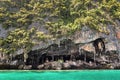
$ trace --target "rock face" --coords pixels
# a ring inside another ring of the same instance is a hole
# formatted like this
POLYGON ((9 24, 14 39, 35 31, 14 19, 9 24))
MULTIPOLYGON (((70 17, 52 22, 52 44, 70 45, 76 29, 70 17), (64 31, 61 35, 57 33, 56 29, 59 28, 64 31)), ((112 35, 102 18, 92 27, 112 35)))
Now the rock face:
POLYGON ((51 45, 46 48, 42 49, 34 50, 35 51, 30 51, 30 53, 28 53, 28 58, 26 63, 24 64, 26 65, 19 64, 21 60, 22 62, 23 61, 22 58, 23 57, 22 54, 20 59, 20 60, 18 59, 20 56, 16 57, 17 60, 19 60, 18 64, 19 66, 18 69, 32 69, 49 70, 53 70, 70 69, 118 69, 120 65, 117 65, 119 62, 118 54, 116 50, 114 50, 106 51, 105 53, 101 53, 101 55, 100 57, 98 53, 95 53, 95 47, 94 47, 92 42, 94 42, 94 41, 87 43, 82 43, 82 45, 74 44, 70 41, 64 40, 66 41, 61 41, 60 46, 59 46, 56 44, 51 45), (69 46, 68 44, 69 41, 69 46), (74 49, 75 47, 75 51, 74 49), (113 65, 114 64, 116 65, 113 65), (30 65, 32 66, 29 66, 30 65))
POLYGON ((86 26, 84 27, 79 31, 76 31, 71 37, 71 38, 73 41, 74 42, 77 44, 78 43, 88 43, 95 40, 99 38, 104 38, 105 36, 101 33, 92 29, 90 29, 90 28, 86 26))
MULTIPOLYGON (((26 69, 52 69, 56 70, 65 69, 104 69, 102 68, 107 69, 120 68, 120 65, 118 64, 119 58, 118 58, 120 51, 120 29, 117 30, 115 29, 110 25, 109 24, 107 28, 109 32, 109 34, 101 33, 91 29, 90 28, 86 26, 81 29, 81 31, 77 31, 76 33, 71 36, 67 37, 63 37, 56 40, 57 41, 48 40, 48 44, 42 43, 40 42, 38 46, 33 48, 28 54, 28 58, 26 63, 24 65, 23 58, 22 50, 17 51, 19 52, 17 53, 21 53, 15 56, 16 58, 13 59, 10 64, 4 64, 5 68, 26 69), (93 42, 100 38, 104 38, 105 46, 105 53, 101 53, 103 57, 101 57, 96 53, 95 48, 93 45, 93 42), (46 47, 41 49, 42 45, 43 46, 46 45, 46 47), (96 58, 94 61, 94 56, 96 56, 96 58), (62 60, 62 62, 57 61, 59 60, 62 60), (45 61, 48 60, 48 62, 45 61), (18 62, 15 62, 16 61, 18 62)), ((1 24, 0 26, 0 37, 5 37, 7 33, 9 30, 7 31, 1 28, 1 24)), ((2 68, 3 64, 0 67, 2 70, 3 66, 2 68)), ((12 30, 11 28, 10 30, 12 30)))
POLYGON ((98 38, 105 38, 105 41, 106 51, 110 51, 114 50, 117 51, 115 50, 120 50, 120 45, 119 47, 120 43, 120 29, 117 30, 115 29, 114 28, 112 25, 108 25, 107 28, 107 29, 109 32, 109 34, 99 33, 101 32, 96 32, 96 31, 91 29, 87 27, 83 27, 81 31, 76 32, 74 36, 73 34, 73 37, 71 39, 76 43, 88 43, 97 39, 98 38))
MULTIPOLYGON (((66 39, 70 39, 75 43, 77 44, 82 43, 88 43, 95 40, 99 38, 105 38, 107 40, 108 44, 105 44, 109 46, 110 45, 115 46, 113 45, 117 46, 115 45, 120 44, 120 28, 116 29, 113 29, 115 28, 111 25, 108 25, 106 29, 110 32, 109 34, 105 34, 89 28, 89 27, 86 26, 82 27, 83 28, 79 31, 77 31, 72 35, 67 37, 63 36, 62 38, 59 38, 53 41, 52 40, 48 40, 47 43, 47 44, 43 42, 39 42, 39 44, 34 46, 32 50, 41 49, 39 48, 47 47, 52 44, 55 43, 60 44, 60 41, 66 39)), ((2 28, 2 26, 0 23, 0 37, 4 37, 4 39, 7 35, 8 31, 10 31, 14 30, 14 28, 10 28, 6 30, 2 28)), ((46 31, 46 29, 38 23, 33 23, 28 27, 31 28, 32 26, 36 26, 37 29, 44 32, 44 33, 48 33, 48 31, 46 31)), ((105 47, 108 49, 109 51, 109 47, 105 47)), ((19 49, 18 52, 19 54, 19 49)), ((118 50, 118 47, 117 48, 118 50)))
POLYGON ((117 33, 117 37, 120 41, 120 30, 119 28, 116 32, 117 33))
POLYGON ((0 38, 5 38, 6 37, 8 32, 14 30, 16 28, 11 28, 7 29, 7 30, 2 27, 2 24, 0 24, 0 38))

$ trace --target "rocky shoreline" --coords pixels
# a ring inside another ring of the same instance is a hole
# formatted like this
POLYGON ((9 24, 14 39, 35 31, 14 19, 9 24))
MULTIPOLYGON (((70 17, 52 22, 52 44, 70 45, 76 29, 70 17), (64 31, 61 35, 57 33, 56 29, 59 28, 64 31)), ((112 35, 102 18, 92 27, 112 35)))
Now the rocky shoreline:
POLYGON ((94 70, 109 69, 120 69, 120 63, 116 61, 117 62, 113 61, 115 62, 108 60, 107 61, 104 57, 106 56, 102 56, 100 60, 100 58, 96 58, 96 61, 95 62, 91 61, 77 60, 67 60, 65 61, 61 60, 53 61, 48 61, 48 60, 42 64, 36 65, 31 65, 21 64, 19 65, 2 63, 0 65, 0 70, 7 70, 5 69, 10 70, 87 70, 85 69, 89 70, 93 70, 94 68, 94 70))
POLYGON ((106 63, 96 64, 92 62, 87 63, 87 62, 82 61, 78 60, 79 61, 68 61, 64 62, 60 61, 47 62, 43 64, 39 65, 38 65, 36 69, 34 69, 32 65, 16 65, 2 64, 0 66, 0 70, 86 70, 86 69, 89 70, 94 70, 109 69, 120 69, 120 63, 118 64, 119 63, 114 64, 116 63, 108 63, 110 64, 106 63))

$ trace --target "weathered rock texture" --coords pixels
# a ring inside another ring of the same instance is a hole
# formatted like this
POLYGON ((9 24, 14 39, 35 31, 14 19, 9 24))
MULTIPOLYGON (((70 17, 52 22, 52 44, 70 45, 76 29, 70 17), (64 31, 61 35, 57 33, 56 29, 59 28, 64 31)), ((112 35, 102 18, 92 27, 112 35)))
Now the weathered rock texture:
MULTIPOLYGON (((48 40, 48 43, 39 42, 39 45, 35 45, 32 50, 28 53, 28 58, 26 63, 23 62, 23 50, 18 50, 17 53, 18 55, 14 56, 13 59, 11 59, 10 63, 5 66, 7 66, 9 65, 10 67, 2 67, 3 65, 3 63, 0 67, 1 69, 5 68, 9 68, 11 69, 15 68, 22 69, 81 69, 85 68, 90 69, 88 68, 96 69, 109 68, 107 69, 113 68, 117 68, 117 70, 120 66, 118 63, 119 63, 120 45, 120 30, 119 28, 117 29, 112 26, 113 25, 108 25, 107 30, 108 28, 109 34, 102 33, 95 31, 97 30, 90 29, 90 28, 86 26, 81 29, 80 31, 76 31, 73 35, 67 37, 63 37, 55 40, 54 41, 50 40, 48 40), (100 54, 104 57, 101 58, 97 52, 96 54, 95 46, 92 44, 98 39, 103 39, 105 43, 105 52, 100 54), (62 59, 62 63, 58 61, 62 59), (70 63, 70 60, 77 60, 75 61, 71 61, 70 63), (81 60, 82 62, 82 63, 77 61, 81 60), (13 64, 15 67, 11 67, 13 64), (48 61, 47 63, 45 62, 48 61), (20 54, 18 54, 19 52, 20 54), (96 56, 96 60, 95 58, 96 56)), ((0 25, 0 37, 6 37, 8 31, 12 30, 12 28, 8 30, 4 30, 1 26, 3 25, 0 25)), ((47 34, 47 30, 46 32, 41 26, 42 29, 39 29, 45 31, 47 34)))

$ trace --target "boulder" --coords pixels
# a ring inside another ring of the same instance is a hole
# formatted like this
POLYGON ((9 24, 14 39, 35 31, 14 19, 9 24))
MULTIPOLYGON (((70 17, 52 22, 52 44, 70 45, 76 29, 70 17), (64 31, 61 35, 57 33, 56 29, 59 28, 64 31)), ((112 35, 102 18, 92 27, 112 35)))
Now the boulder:
POLYGON ((39 64, 37 68, 39 69, 43 69, 44 67, 44 65, 42 63, 40 66, 39 64))
POLYGON ((32 65, 26 65, 22 68, 25 70, 29 70, 32 69, 32 65))
POLYGON ((68 61, 67 61, 64 63, 63 64, 62 68, 65 69, 70 69, 71 66, 70 65, 68 61))

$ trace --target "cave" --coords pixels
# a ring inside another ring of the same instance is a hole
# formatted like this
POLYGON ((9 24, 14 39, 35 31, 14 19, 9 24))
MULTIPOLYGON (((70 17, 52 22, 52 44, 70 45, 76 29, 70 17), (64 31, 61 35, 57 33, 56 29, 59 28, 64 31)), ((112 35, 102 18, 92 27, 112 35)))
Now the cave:
POLYGON ((100 57, 104 52, 105 54, 105 45, 104 38, 99 38, 93 41, 93 45, 95 48, 96 55, 97 53, 100 57))

